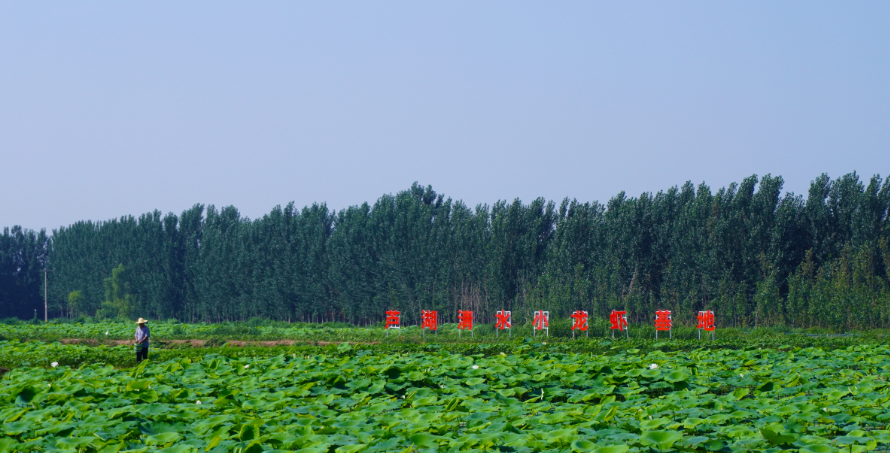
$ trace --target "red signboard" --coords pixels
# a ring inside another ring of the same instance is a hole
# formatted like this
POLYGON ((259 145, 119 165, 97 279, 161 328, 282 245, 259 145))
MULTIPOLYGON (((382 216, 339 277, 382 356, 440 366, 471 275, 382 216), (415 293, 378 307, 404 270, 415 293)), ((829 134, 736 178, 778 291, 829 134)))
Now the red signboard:
POLYGON ((698 319, 699 339, 701 338, 701 330, 710 331, 712 334, 712 340, 714 339, 715 323, 715 319, 713 311, 699 311, 697 318, 698 319))
POLYGON ((711 331, 715 330, 714 312, 710 311, 700 311, 697 316, 698 322, 697 329, 703 329, 707 331, 711 331))
POLYGON ((672 324, 671 311, 667 310, 656 310, 655 327, 656 330, 655 335, 656 341, 658 338, 658 331, 669 331, 669 337, 672 337, 672 324))
POLYGON ((549 327, 549 312, 543 311, 536 311, 535 313, 534 324, 535 330, 542 330, 549 327))
POLYGON ((386 312, 386 329, 395 328, 400 328, 400 311, 390 310, 386 312))
POLYGON ((511 311, 497 311, 495 316, 497 320, 495 328, 499 330, 507 329, 511 329, 511 311))
POLYGON ((656 330, 661 331, 670 331, 672 326, 671 311, 665 310, 657 310, 656 313, 655 326, 656 330))
POLYGON ((588 331, 588 313, 585 311, 575 311, 571 316, 573 319, 573 323, 571 329, 575 330, 588 331))
POLYGON ((400 312, 393 310, 387 310, 386 313, 386 323, 385 328, 388 336, 390 329, 398 329, 399 333, 401 332, 400 325, 400 312))
POLYGON ((422 310, 422 329, 437 330, 437 311, 427 310, 422 310))
POLYGON ((473 311, 465 311, 459 310, 458 315, 458 319, 459 323, 458 325, 458 329, 467 330, 473 330, 473 311))
POLYGON ((627 328, 626 311, 620 311, 612 310, 610 316, 611 330, 626 330, 627 328))

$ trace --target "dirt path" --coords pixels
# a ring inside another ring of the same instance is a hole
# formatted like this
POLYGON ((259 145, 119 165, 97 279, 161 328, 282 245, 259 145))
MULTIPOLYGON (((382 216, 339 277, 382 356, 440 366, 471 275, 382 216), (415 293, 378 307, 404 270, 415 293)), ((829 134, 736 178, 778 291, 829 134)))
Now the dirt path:
MULTIPOLYGON (((297 344, 315 345, 319 346, 338 345, 345 342, 329 341, 299 340, 273 340, 259 341, 237 340, 229 340, 224 344, 231 347, 264 347, 291 346, 297 344)), ((79 344, 95 346, 104 345, 121 345, 132 346, 134 340, 106 340, 67 338, 59 340, 62 344, 79 344)), ((177 340, 153 340, 155 345, 162 348, 166 345, 187 345, 197 348, 203 348, 209 340, 197 339, 181 339, 177 340)), ((361 342, 361 344, 378 344, 378 342, 361 342)), ((360 342, 347 342, 352 344, 356 344, 360 342)))

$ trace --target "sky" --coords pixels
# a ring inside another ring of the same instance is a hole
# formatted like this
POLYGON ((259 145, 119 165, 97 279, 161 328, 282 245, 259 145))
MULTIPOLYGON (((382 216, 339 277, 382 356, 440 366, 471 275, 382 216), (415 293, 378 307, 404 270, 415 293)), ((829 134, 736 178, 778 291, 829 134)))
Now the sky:
POLYGON ((716 189, 754 174, 782 175, 786 190, 805 195, 811 181, 824 172, 833 178, 855 171, 864 179, 890 173, 890 2, 638 2, 542 1, 434 2, 226 2, 19 2, 0 0, 0 225, 52 230, 81 220, 102 220, 154 211, 179 213, 197 203, 236 206, 245 217, 256 218, 293 200, 300 207, 320 201, 337 210, 406 189, 415 181, 471 206, 503 200, 543 198, 606 202, 622 190, 632 197, 691 182, 716 189))

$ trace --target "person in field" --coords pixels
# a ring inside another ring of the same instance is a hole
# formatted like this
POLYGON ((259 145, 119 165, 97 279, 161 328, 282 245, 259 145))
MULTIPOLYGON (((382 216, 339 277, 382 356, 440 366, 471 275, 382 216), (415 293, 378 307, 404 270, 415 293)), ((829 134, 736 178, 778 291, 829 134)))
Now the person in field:
POLYGON ((137 363, 147 359, 148 357, 150 330, 146 325, 147 321, 140 317, 137 321, 138 326, 135 333, 137 363))

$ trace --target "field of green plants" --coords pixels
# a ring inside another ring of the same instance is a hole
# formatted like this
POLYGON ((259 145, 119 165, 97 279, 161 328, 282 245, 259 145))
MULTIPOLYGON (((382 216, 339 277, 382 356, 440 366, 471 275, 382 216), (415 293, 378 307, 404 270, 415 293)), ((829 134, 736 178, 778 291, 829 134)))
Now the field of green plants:
MULTIPOLYGON (((531 324, 515 324, 512 334, 506 331, 496 333, 492 324, 477 324, 472 335, 465 331, 459 337, 456 323, 440 324, 437 334, 428 330, 424 334, 418 326, 406 326, 387 335, 382 323, 373 327, 354 327, 344 323, 289 323, 255 319, 251 321, 213 324, 186 324, 173 321, 153 321, 148 324, 155 339, 166 340, 200 339, 261 341, 276 340, 343 342, 403 342, 407 341, 476 343, 480 341, 495 342, 537 337, 542 337, 544 341, 559 341, 573 338, 570 319, 553 318, 550 324, 549 334, 533 332, 531 324)), ((45 340, 75 339, 112 340, 128 340, 133 338, 136 324, 128 321, 70 322, 28 322, 0 320, 0 339, 45 340)), ((825 337, 829 332, 824 330, 756 329, 717 328, 716 340, 744 341, 767 337, 783 343, 797 336, 825 337)), ((590 327, 587 333, 576 331, 577 338, 613 338, 607 319, 590 320, 590 327)), ((653 325, 631 325, 628 332, 631 339, 654 339, 655 331, 653 325)), ((675 327, 672 337, 679 340, 698 340, 698 330, 691 327, 675 327)), ((888 332, 876 330, 854 335, 858 337, 877 338, 888 332)), ((662 332, 662 338, 668 335, 662 332)))
MULTIPOLYGON (((299 323, 289 324, 280 322, 252 323, 247 322, 215 324, 186 324, 160 321, 148 323, 153 337, 165 339, 204 339, 218 337, 233 339, 272 340, 282 339, 313 340, 328 338, 332 340, 351 341, 368 340, 381 337, 385 332, 381 329, 359 328, 344 328, 346 324, 317 324, 299 323)), ((136 325, 132 322, 110 321, 80 323, 0 323, 0 337, 24 339, 56 339, 73 338, 82 339, 117 340, 132 339, 136 325)))
POLYGON ((890 350, 877 336, 812 338, 804 335, 764 336, 729 341, 584 339, 576 341, 518 338, 511 341, 443 344, 416 341, 265 347, 221 347, 154 350, 150 360, 134 367, 132 347, 73 345, 47 341, 0 340, 0 419, 0 452, 27 451, 97 452, 101 451, 236 452, 289 451, 322 452, 501 451, 505 452, 746 451, 857 452, 890 448, 890 389, 885 377, 890 369, 890 350))

